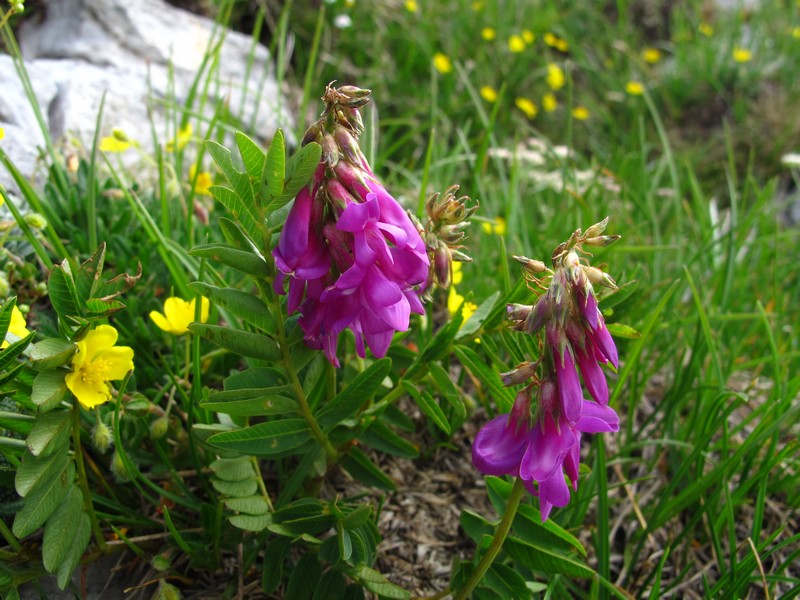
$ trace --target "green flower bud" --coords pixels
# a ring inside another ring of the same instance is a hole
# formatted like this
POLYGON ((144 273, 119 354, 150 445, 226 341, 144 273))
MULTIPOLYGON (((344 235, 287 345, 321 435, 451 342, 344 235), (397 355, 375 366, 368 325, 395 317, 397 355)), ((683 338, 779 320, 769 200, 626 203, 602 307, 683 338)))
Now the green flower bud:
POLYGON ((38 230, 42 230, 47 227, 47 220, 41 214, 37 213, 29 213, 24 216, 24 220, 27 224, 33 228, 38 230))
POLYGON ((168 570, 171 566, 171 562, 169 558, 165 552, 154 557, 151 562, 152 567, 157 571, 162 572, 168 570))
POLYGON ((181 600, 182 596, 180 590, 176 587, 166 582, 162 578, 159 582, 159 586, 152 598, 155 600, 181 600))
POLYGON ((157 440, 162 438, 167 432, 169 428, 169 420, 167 416, 162 416, 151 422, 149 430, 150 438, 153 440, 157 440))
POLYGON ((116 480, 121 483, 125 483, 131 481, 131 476, 118 451, 114 451, 110 465, 110 469, 116 480))
POLYGON ((113 443, 113 435, 111 429, 106 424, 101 421, 98 421, 95 426, 92 433, 92 442, 94 446, 101 454, 105 454, 113 443))
POLYGON ((5 272, 0 271, 0 297, 5 298, 9 295, 10 289, 10 285, 5 272))

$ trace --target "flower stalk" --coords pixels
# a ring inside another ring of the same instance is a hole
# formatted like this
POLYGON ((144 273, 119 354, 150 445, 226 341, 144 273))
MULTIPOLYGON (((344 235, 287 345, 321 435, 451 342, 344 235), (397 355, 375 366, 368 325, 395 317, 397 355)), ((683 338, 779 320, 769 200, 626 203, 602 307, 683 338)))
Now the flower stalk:
POLYGON ((107 553, 107 546, 94 509, 89 488, 80 435, 81 431, 80 416, 81 407, 78 401, 74 401, 72 411, 73 415, 72 434, 76 465, 78 476, 78 480, 82 493, 84 504, 84 510, 88 514, 96 544, 102 553, 107 553))

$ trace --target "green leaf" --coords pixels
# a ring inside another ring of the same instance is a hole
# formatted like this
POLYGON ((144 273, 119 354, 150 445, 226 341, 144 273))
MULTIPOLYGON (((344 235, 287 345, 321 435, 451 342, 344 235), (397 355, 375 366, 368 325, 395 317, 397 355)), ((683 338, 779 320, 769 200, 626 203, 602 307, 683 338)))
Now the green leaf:
POLYGON ((48 572, 53 573, 68 557, 80 524, 80 518, 83 513, 83 504, 81 492, 74 483, 70 487, 64 500, 56 509, 47 522, 44 532, 42 548, 42 556, 44 565, 48 572))
POLYGON ((574 549, 584 556, 587 556, 586 550, 579 540, 551 519, 542 523, 540 511, 529 505, 520 505, 512 527, 516 535, 524 541, 548 546, 555 550, 561 550, 566 551, 574 549))
POLYGON ((88 547, 91 533, 91 524, 88 515, 82 512, 79 517, 78 521, 78 525, 67 555, 58 568, 56 575, 59 588, 63 591, 68 584, 73 573, 80 562, 81 558, 88 547))
POLYGON ((638 280, 632 280, 618 287, 615 291, 599 300, 599 303, 601 311, 605 311, 620 304, 626 300, 635 292, 639 285, 638 280))
POLYGON ((261 148, 251 139, 243 133, 237 131, 235 134, 235 140, 239 149, 240 154, 247 173, 252 177, 256 179, 260 178, 264 168, 265 155, 261 148))
POLYGON ((339 553, 341 560, 347 561, 351 558, 353 550, 351 536, 343 527, 339 526, 337 532, 337 541, 339 553))
POLYGON ((60 265, 53 266, 48 281, 48 291, 50 301, 59 318, 61 321, 80 316, 78 297, 75 282, 72 275, 68 261, 65 259, 60 265))
POLYGON ((290 576, 287 584, 285 597, 294 600, 310 600, 312 597, 322 572, 322 567, 315 555, 308 553, 301 558, 294 567, 290 576))
POLYGON ((36 486, 26 497, 23 507, 15 516, 12 528, 13 534, 20 538, 28 536, 44 524, 63 500, 75 477, 75 471, 73 463, 69 460, 63 470, 51 480, 40 486, 36 486))
POLYGON ((456 334, 456 339, 462 339, 472 337, 476 331, 478 331, 492 311, 500 296, 500 291, 497 291, 484 301, 479 306, 466 322, 465 321, 456 334))
POLYGON ((39 407, 40 414, 47 412, 55 408, 68 396, 69 392, 65 382, 65 377, 68 372, 61 369, 45 370, 38 373, 33 382, 31 396, 31 401, 39 407))
POLYGON ((404 380, 402 384, 404 388, 415 401, 424 414, 432 420, 436 426, 449 436, 451 432, 450 425, 440 406, 428 392, 418 390, 414 384, 404 380))
POLYGON ((283 537, 270 539, 264 550, 264 559, 262 567, 262 591, 268 595, 273 593, 277 588, 283 578, 283 567, 291 546, 290 540, 283 537))
POLYGON ((38 457, 28 453, 24 455, 15 475, 15 489, 20 496, 25 497, 35 487, 41 487, 54 479, 64 470, 69 459, 69 452, 61 451, 42 457, 38 457))
POLYGON ((283 194, 286 165, 286 154, 284 136, 282 130, 278 129, 273 138, 267 153, 262 180, 266 183, 267 189, 269 193, 273 198, 278 198, 283 194))
POLYGON ((485 360, 481 358, 472 350, 464 346, 455 346, 454 352, 462 364, 472 375, 476 380, 486 386, 493 396, 499 413, 505 413, 510 411, 513 403, 513 393, 503 385, 499 372, 487 365, 485 360))
POLYGON ((343 527, 347 529, 354 529, 363 525, 368 521, 372 514, 372 507, 369 505, 362 505, 357 508, 345 516, 341 521, 343 527))
POLYGON ((69 362, 73 355, 77 351, 77 347, 75 343, 57 338, 47 338, 37 343, 32 345, 28 353, 29 358, 32 362, 35 369, 42 371, 56 368, 64 365, 69 362))
POLYGON ((390 358, 384 358, 375 362, 353 380, 338 394, 317 412, 317 421, 324 427, 330 428, 346 418, 355 416, 356 411, 374 394, 390 371, 392 362, 390 358))
POLYGON ((36 333, 32 332, 27 335, 10 344, 4 349, 0 351, 0 370, 4 369, 18 358, 26 349, 36 333))
POLYGON ((0 338, 4 338, 9 328, 14 308, 16 304, 17 297, 10 297, 5 301, 0 309, 0 338))
POLYGON ((211 463, 210 467, 216 477, 226 481, 240 481, 254 478, 256 474, 253 464, 250 458, 246 456, 235 458, 226 458, 218 459, 211 463))
POLYGON ((413 459, 419 456, 419 447, 396 433, 381 421, 376 421, 364 432, 359 437, 360 442, 378 450, 396 456, 413 459))
POLYGON ((345 458, 341 462, 342 467, 350 473, 353 477, 366 484, 381 489, 392 491, 396 491, 396 487, 394 481, 389 477, 366 456, 366 454, 357 447, 352 447, 345 458))
POLYGON ((255 202, 253 188, 248 174, 239 172, 233 165, 230 150, 211 140, 206 140, 206 147, 213 160, 234 189, 230 189, 212 185, 211 191, 215 198, 220 201, 243 227, 259 247, 265 242, 263 224, 260 217, 260 212, 255 202))
POLYGON ((630 339, 637 339, 641 337, 641 333, 629 326, 619 323, 607 323, 606 326, 609 332, 615 337, 630 339))
POLYGON ((214 488, 222 495, 232 497, 246 497, 254 495, 259 487, 257 481, 254 477, 250 479, 239 481, 225 481, 220 479, 212 478, 211 481, 214 488))
POLYGON ((318 583, 314 592, 312 600, 340 600, 344 597, 346 586, 346 582, 342 574, 334 570, 330 570, 323 574, 318 583))
POLYGON ((259 424, 254 426, 228 432, 213 435, 208 439, 208 443, 220 448, 257 456, 275 456, 296 448, 312 438, 306 421, 302 419, 283 419, 259 424))
POLYGON ((189 252, 190 255, 217 261, 222 263, 243 273, 256 277, 268 277, 270 274, 270 267, 264 259, 253 252, 249 250, 240 249, 229 245, 220 243, 211 243, 194 247, 189 252))
POLYGON ((458 430, 464 422, 467 413, 463 398, 446 370, 437 362, 433 362, 428 364, 428 371, 435 388, 442 397, 448 402, 452 409, 449 421, 452 430, 458 430))
POLYGON ((483 581, 489 588, 497 592, 502 598, 512 600, 519 600, 532 597, 531 591, 527 588, 525 579, 516 571, 512 568, 502 563, 494 562, 485 575, 483 581))
POLYGON ((126 308, 125 304, 118 300, 114 299, 91 298, 85 301, 85 306, 88 312, 97 315, 101 315, 108 316, 126 308))
POLYGON ((253 250, 254 243, 236 222, 224 217, 217 219, 225 239, 231 246, 244 250, 253 250))
POLYGON ((70 411, 57 411, 40 415, 33 427, 31 433, 25 442, 33 455, 38 456, 46 456, 56 451, 60 452, 64 450, 69 440, 71 419, 70 411))
POLYGON ((223 500, 227 508, 234 511, 251 515, 263 515, 269 513, 269 507, 264 498, 258 495, 253 496, 230 498, 223 500))
POLYGON ((269 214, 274 212, 292 200, 309 181, 319 165, 321 156, 321 146, 313 142, 302 147, 288 162, 286 166, 286 176, 282 194, 278 197, 271 200, 268 207, 269 214))
POLYGON ((231 524, 240 529, 257 533, 265 530, 268 526, 272 524, 272 514, 253 515, 243 514, 230 516, 229 520, 231 524))
MULTIPOLYGON (((201 403, 200 408, 234 416, 263 416, 299 413, 299 405, 296 400, 287 397, 271 395, 249 398, 220 401, 211 399, 207 402, 201 403)), ((229 392, 221 392, 217 396, 220 396, 229 392)))
MULTIPOLYGON (((274 393, 280 393, 275 386, 287 380, 281 372, 274 368, 270 367, 253 367, 233 374, 229 376, 223 381, 223 385, 226 392, 237 390, 253 390, 258 389, 262 390, 257 393, 253 393, 246 397, 253 397, 264 394, 263 388, 273 388, 274 392, 268 392, 267 395, 274 393)), ((292 389, 288 385, 285 389, 292 389)))
POLYGON ((217 345, 239 355, 269 361, 277 361, 281 356, 280 350, 276 342, 264 334, 254 333, 222 326, 197 323, 190 323, 189 329, 193 334, 202 336, 217 345))
POLYGON ((450 353, 451 345, 459 329, 461 322, 459 318, 441 327, 430 341, 420 353, 409 369, 407 377, 412 378, 421 372, 425 372, 429 364, 442 358, 450 353))
POLYGON ((276 323, 275 319, 264 302, 252 294, 232 288, 221 288, 201 282, 194 282, 189 284, 190 288, 209 299, 213 303, 220 306, 235 316, 256 327, 268 333, 274 333, 276 329, 276 323))
POLYGON ((75 277, 75 287, 77 295, 77 300, 80 306, 94 296, 101 278, 104 264, 106 247, 105 243, 101 243, 92 256, 80 266, 75 277))
POLYGON ((582 562, 578 561, 574 556, 570 556, 554 551, 548 547, 521 540, 522 539, 510 535, 505 541, 504 549, 514 560, 531 569, 551 574, 558 573, 571 577, 590 578, 596 575, 595 571, 582 562))
POLYGON ((461 526, 470 538, 477 543, 484 535, 492 535, 494 532, 494 525, 487 520, 481 515, 468 509, 463 509, 460 516, 460 522, 461 526))
POLYGON ((353 570, 353 575, 362 585, 366 589, 377 594, 382 597, 400 600, 405 600, 411 598, 411 593, 390 582, 379 572, 363 564, 358 566, 353 570))

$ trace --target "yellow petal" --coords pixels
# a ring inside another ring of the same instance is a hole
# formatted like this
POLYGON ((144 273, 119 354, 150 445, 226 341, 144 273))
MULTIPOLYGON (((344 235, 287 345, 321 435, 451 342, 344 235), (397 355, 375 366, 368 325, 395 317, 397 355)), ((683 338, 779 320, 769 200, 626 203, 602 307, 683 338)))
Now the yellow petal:
POLYGON ((96 382, 88 383, 84 382, 79 372, 74 372, 66 375, 65 380, 68 388, 73 394, 81 405, 88 410, 106 402, 110 399, 110 392, 108 386, 105 382, 96 382))
POLYGON ((151 311, 149 314, 150 319, 155 323, 158 328, 168 333, 174 333, 171 325, 164 315, 156 311, 151 311))
MULTIPOLYGON (((109 325, 104 324, 91 331, 78 343, 79 354, 83 355, 79 362, 89 361, 93 360, 98 354, 114 346, 118 338, 118 334, 115 328, 109 325)), ((76 355, 73 360, 73 366, 75 363, 76 355)))
POLYGON ((124 379, 128 372, 134 369, 133 358, 134 353, 132 348, 125 346, 118 346, 106 350, 96 358, 105 361, 108 366, 108 370, 105 375, 106 380, 119 380, 124 379))

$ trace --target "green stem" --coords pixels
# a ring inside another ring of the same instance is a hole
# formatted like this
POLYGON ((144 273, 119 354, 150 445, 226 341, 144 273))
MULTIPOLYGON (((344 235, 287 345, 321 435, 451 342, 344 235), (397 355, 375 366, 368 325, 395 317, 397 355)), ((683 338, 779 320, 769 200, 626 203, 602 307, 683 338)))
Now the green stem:
POLYGON ((0 533, 7 542, 15 552, 19 552, 22 548, 21 544, 13 534, 8 528, 3 520, 4 519, 0 519, 0 533))
POLYGON ((72 430, 73 444, 78 475, 78 480, 83 495, 85 512, 89 515, 92 529, 97 545, 101 552, 105 553, 107 550, 106 543, 97 518, 93 505, 89 488, 80 436, 80 405, 76 400, 73 406, 73 423, 72 430))
POLYGON ((277 320, 277 330, 278 342, 281 352, 283 364, 288 375, 300 408, 301 414, 307 423, 313 436, 325 451, 329 465, 335 463, 339 457, 339 453, 327 437, 316 420, 310 407, 301 383, 292 362, 285 333, 285 324, 279 300, 259 285, 263 296, 267 298, 272 297, 272 308, 277 320))
POLYGON ((489 547, 476 568, 463 588, 453 595, 453 600, 465 600, 481 580, 490 567, 497 555, 500 551, 509 532, 521 500, 526 490, 521 479, 517 478, 506 506, 505 512, 489 547))

